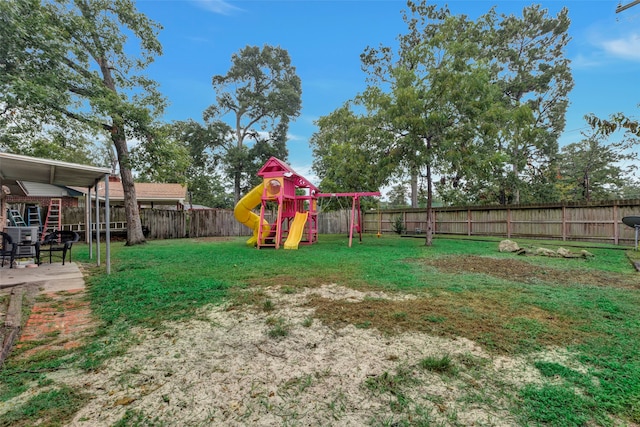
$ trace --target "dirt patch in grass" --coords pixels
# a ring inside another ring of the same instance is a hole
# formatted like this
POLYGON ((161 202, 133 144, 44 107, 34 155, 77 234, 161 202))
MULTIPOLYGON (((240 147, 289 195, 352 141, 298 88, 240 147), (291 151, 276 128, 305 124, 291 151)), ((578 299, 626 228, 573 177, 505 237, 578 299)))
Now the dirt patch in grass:
MULTIPOLYGON (((488 257, 472 256, 450 257, 435 259, 420 260, 425 264, 432 266, 442 271, 453 274, 458 273, 476 273, 485 274, 507 280, 525 283, 543 282, 557 284, 580 284, 607 287, 615 287, 631 289, 640 289, 640 283, 637 278, 614 273, 608 273, 583 269, 581 270, 575 268, 559 269, 534 265, 524 261, 513 259, 500 259, 488 257)), ((568 264, 579 260, 567 260, 568 264)))
POLYGON ((257 287, 262 287, 279 286, 285 282, 289 287, 318 287, 328 283, 333 283, 342 281, 345 279, 336 273, 335 275, 329 274, 323 274, 322 277, 316 276, 296 276, 279 274, 273 276, 256 278, 252 280, 247 281, 250 286, 257 287))
POLYGON ((556 316, 537 307, 529 305, 509 305, 507 295, 463 292, 459 293, 442 293, 437 296, 423 296, 408 300, 397 301, 378 299, 369 299, 358 302, 328 299, 320 297, 313 297, 307 305, 314 308, 316 315, 325 322, 340 328, 350 324, 363 329, 374 328, 388 334, 416 332, 450 338, 463 337, 479 343, 489 350, 503 354, 531 351, 546 346, 564 346, 581 342, 583 336, 576 332, 576 323, 572 320, 556 316))
MULTIPOLYGON (((260 426, 285 425, 478 425, 510 426, 519 424, 512 412, 517 389, 524 384, 539 384, 543 379, 528 358, 493 355, 473 341, 450 333, 439 334, 426 327, 421 331, 407 326, 416 314, 418 305, 429 306, 423 298, 413 295, 361 291, 335 285, 314 287, 272 287, 245 290, 251 294, 239 305, 208 307, 198 312, 195 320, 169 323, 159 330, 134 330, 140 343, 129 350, 126 355, 111 359, 101 371, 80 375, 71 372, 55 379, 83 390, 93 397, 76 415, 71 426, 106 426, 118 423, 141 424, 260 426), (358 325, 370 320, 369 310, 396 324, 391 334, 381 322, 380 329, 358 325)), ((423 311, 421 322, 439 323, 438 319, 423 311)))

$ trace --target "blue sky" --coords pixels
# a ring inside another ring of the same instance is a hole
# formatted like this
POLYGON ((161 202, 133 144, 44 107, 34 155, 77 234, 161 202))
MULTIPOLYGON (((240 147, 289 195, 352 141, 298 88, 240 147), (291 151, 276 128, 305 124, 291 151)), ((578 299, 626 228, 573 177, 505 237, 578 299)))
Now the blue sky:
MULTIPOLYGON (((400 14, 407 6, 403 0, 257 0, 247 1, 191 0, 137 0, 138 9, 164 27, 159 37, 165 51, 148 70, 149 77, 158 81, 170 104, 164 117, 167 121, 193 119, 202 122, 202 111, 216 100, 210 81, 213 75, 226 74, 231 62, 231 55, 248 45, 275 45, 287 50, 302 82, 303 90, 301 115, 290 127, 289 162, 296 171, 313 181, 317 179, 310 170, 313 159, 308 140, 315 131, 314 120, 333 111, 365 88, 365 73, 361 70, 359 56, 367 46, 396 45, 397 36, 407 31, 400 14)), ((617 1, 613 0, 536 1, 554 15, 565 6, 569 9, 571 41, 566 53, 571 60, 575 86, 571 93, 565 133, 561 138, 561 145, 578 141, 585 126, 584 115, 590 113, 603 117, 615 112, 622 112, 637 118, 640 112, 640 4, 616 15, 617 1)), ((522 8, 533 3, 526 1, 463 1, 435 2, 440 5, 448 4, 453 14, 465 14, 474 19, 496 5, 498 13, 521 15, 522 8)), ((625 4, 632 0, 621 0, 625 4)))

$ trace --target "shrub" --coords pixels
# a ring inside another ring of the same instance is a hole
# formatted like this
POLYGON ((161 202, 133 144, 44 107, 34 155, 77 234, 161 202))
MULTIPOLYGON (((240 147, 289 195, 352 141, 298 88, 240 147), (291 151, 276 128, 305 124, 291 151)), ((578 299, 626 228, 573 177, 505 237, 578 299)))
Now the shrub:
POLYGON ((401 234, 405 232, 406 228, 404 224, 402 216, 397 216, 392 226, 393 231, 398 234, 401 234))

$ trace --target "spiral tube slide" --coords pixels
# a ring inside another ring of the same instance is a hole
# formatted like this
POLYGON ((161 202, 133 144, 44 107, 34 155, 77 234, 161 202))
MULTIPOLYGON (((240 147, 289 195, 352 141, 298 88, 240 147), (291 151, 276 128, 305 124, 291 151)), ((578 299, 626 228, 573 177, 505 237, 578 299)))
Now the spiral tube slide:
MULTIPOLYGON (((264 185, 263 183, 260 183, 238 201, 234 209, 234 217, 239 222, 253 230, 254 234, 246 243, 249 246, 253 246, 257 245, 260 216, 251 211, 261 203, 264 185)), ((269 223, 265 220, 263 220, 262 235, 262 241, 269 235, 270 231, 269 223)))

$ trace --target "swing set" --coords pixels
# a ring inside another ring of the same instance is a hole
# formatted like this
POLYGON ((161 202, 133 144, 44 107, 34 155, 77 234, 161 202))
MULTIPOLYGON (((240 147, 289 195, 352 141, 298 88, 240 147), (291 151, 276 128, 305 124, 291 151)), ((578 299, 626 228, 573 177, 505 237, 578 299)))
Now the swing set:
MULTIPOLYGON (((323 193, 306 179, 297 173, 288 165, 275 157, 271 157, 257 173, 264 180, 238 201, 233 212, 236 220, 253 230, 253 235, 246 243, 250 246, 279 248, 284 245, 284 249, 298 249, 299 244, 310 245, 318 241, 318 199, 329 197, 352 197, 352 202, 349 230, 349 247, 352 246, 354 231, 359 234, 360 241, 362 241, 362 219, 360 209, 360 197, 380 196, 380 192, 323 193), (267 203, 275 203, 277 207, 276 219, 272 224, 264 218, 268 210, 267 203), (260 214, 253 213, 253 209, 260 206, 260 214)), ((380 229, 377 236, 380 237, 380 229)))
MULTIPOLYGON (((319 198, 324 197, 352 197, 352 205, 349 224, 349 247, 351 247, 353 238, 354 230, 358 233, 360 243, 362 240, 362 230, 363 228, 360 201, 360 197, 380 196, 380 192, 347 192, 343 193, 319 193, 315 196, 319 198), (357 223, 356 220, 356 214, 357 216, 357 223)), ((380 238, 380 230, 379 228, 377 235, 380 238)))

